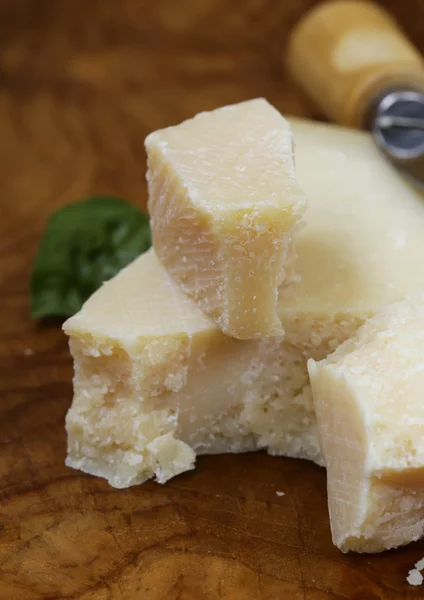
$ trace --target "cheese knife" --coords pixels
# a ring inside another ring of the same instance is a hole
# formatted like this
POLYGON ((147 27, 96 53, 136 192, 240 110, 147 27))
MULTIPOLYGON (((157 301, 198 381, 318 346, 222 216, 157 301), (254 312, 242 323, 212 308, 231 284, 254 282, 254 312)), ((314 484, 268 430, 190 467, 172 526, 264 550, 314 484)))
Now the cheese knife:
POLYGON ((307 13, 294 29, 290 37, 287 55, 287 64, 292 76, 321 110, 326 117, 342 125, 370 130, 377 144, 389 160, 420 186, 424 188, 424 59, 406 37, 391 16, 378 5, 367 1, 336 0, 322 3, 307 13))

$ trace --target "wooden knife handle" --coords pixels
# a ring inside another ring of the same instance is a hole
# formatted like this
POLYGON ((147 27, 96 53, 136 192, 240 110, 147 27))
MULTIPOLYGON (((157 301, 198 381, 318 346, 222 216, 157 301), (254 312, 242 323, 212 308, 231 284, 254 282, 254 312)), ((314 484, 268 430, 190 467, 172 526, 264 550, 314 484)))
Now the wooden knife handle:
POLYGON ((373 3, 362 1, 337 0, 322 3, 308 13, 292 32, 288 50, 288 65, 293 77, 316 103, 329 119, 348 126, 363 127, 373 100, 387 87, 413 88, 424 92, 424 61, 420 54, 406 38, 394 20, 381 8, 373 3))

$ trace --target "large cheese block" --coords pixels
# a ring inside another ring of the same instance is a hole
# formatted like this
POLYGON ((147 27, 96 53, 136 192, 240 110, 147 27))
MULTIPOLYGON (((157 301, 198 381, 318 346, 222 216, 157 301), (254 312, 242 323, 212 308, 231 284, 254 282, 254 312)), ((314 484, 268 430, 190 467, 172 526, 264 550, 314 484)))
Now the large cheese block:
POLYGON ((65 324, 75 362, 75 397, 67 419, 69 465, 107 478, 113 486, 126 487, 155 475, 160 482, 194 465, 194 453, 238 452, 265 447, 270 453, 311 459, 322 465, 315 415, 306 364, 309 357, 318 361, 334 350, 383 305, 398 299, 424 281, 424 201, 381 157, 368 134, 305 122, 292 122, 296 143, 296 161, 299 180, 309 199, 308 224, 297 234, 299 280, 279 294, 278 311, 286 335, 245 341, 227 338, 175 284, 152 252, 141 257, 93 295, 80 312, 65 324))
POLYGON ((263 99, 257 99, 199 115, 176 126, 154 132, 147 137, 149 205, 154 250, 173 278, 206 314, 210 316, 224 333, 239 339, 278 335, 284 333, 277 311, 278 287, 292 275, 293 259, 292 233, 306 206, 305 198, 295 181, 291 128, 280 113, 263 99))
POLYGON ((309 368, 322 448, 327 468, 330 517, 334 543, 344 551, 375 552, 396 547, 419 539, 424 533, 424 290, 412 297, 389 306, 364 324, 355 336, 345 342, 332 354, 320 362, 309 360, 309 368))

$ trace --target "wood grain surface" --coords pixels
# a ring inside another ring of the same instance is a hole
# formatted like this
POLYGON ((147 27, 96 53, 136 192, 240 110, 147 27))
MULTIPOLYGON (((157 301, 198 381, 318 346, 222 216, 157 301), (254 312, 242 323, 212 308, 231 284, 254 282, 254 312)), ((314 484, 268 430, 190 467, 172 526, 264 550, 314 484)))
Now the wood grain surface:
MULTIPOLYGON (((195 471, 180 476, 163 486, 151 482, 122 492, 112 489, 105 481, 65 468, 64 416, 71 402, 72 368, 65 337, 57 326, 41 327, 29 319, 28 282, 31 266, 48 214, 57 207, 95 192, 112 192, 143 206, 146 200, 144 138, 151 130, 177 122, 199 111, 261 95, 266 97, 285 113, 315 116, 282 69, 281 59, 290 28, 313 2, 302 0, 0 0, 0 506, 0 600, 69 599, 224 600, 392 600, 424 597, 424 588, 412 588, 405 582, 408 571, 424 554, 424 543, 376 556, 342 555, 331 543, 327 511, 324 470, 306 462, 273 458, 262 454, 200 458, 195 471)), ((424 50, 424 4, 420 1, 386 2, 414 41, 424 50)))

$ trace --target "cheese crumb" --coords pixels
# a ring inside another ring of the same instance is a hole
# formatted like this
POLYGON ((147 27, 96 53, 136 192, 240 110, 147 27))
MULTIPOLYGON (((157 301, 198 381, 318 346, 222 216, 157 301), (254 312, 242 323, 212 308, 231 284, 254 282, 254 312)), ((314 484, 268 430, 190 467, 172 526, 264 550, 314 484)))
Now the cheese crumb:
POLYGON ((423 577, 419 570, 415 569, 409 570, 409 574, 407 578, 408 583, 413 586, 417 586, 422 585, 423 581, 423 577))
POLYGON ((280 491, 276 491, 276 495, 280 497, 285 495, 285 493, 280 491))
POLYGON ((423 570, 424 570, 424 557, 415 564, 415 568, 420 571, 423 570))

